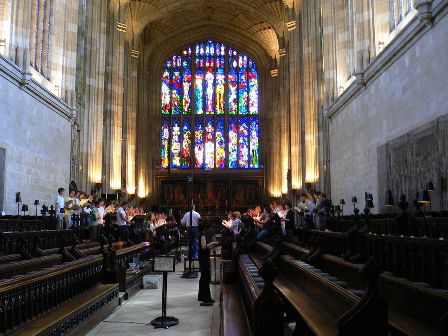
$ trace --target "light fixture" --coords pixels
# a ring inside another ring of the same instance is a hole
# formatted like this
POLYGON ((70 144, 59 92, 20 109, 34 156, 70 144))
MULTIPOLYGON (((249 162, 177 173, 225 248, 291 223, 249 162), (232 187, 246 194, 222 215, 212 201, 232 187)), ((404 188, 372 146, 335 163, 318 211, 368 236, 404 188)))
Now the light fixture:
POLYGON ((40 204, 39 200, 35 200, 34 203, 36 211, 35 215, 35 219, 37 220, 38 210, 38 205, 40 205, 40 204))
POLYGON ((352 199, 353 207, 354 211, 356 208, 356 204, 358 201, 356 196, 353 196, 352 199))
POLYGON ((278 73, 278 69, 273 69, 270 71, 271 77, 275 77, 278 76, 279 72, 278 73))
POLYGON ((22 205, 21 211, 25 214, 22 215, 25 216, 26 212, 29 211, 28 206, 29 205, 23 204, 22 205))
POLYGON ((345 203, 345 200, 344 199, 340 199, 339 205, 340 203, 341 207, 342 215, 343 216, 344 207, 345 203))
POLYGON ((127 24, 119 22, 116 23, 117 31, 122 32, 126 32, 127 30, 127 24))
POLYGON ((286 22, 286 26, 288 31, 291 31, 296 29, 296 21, 294 20, 292 21, 286 22))
POLYGON ((20 214, 20 205, 18 205, 22 202, 21 197, 21 192, 16 192, 16 198, 15 202, 17 203, 17 211, 19 217, 20 214))
POLYGON ((130 52, 130 56, 135 58, 139 58, 140 52, 139 50, 133 49, 130 52))
POLYGON ((394 206, 394 201, 393 197, 392 192, 391 190, 387 190, 385 200, 385 205, 386 207, 390 207, 394 206))
POLYGON ((418 202, 422 204, 430 204, 431 202, 430 195, 428 190, 423 190, 418 193, 418 202))

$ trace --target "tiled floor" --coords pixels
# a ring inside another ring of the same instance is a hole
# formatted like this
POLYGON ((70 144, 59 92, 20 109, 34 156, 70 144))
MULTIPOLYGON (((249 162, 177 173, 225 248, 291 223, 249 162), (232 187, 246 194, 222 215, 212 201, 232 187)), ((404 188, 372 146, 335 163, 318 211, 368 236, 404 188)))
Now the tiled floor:
POLYGON ((88 336, 139 335, 160 335, 173 336, 180 335, 203 336, 213 336, 219 334, 219 285, 211 285, 212 293, 216 301, 213 307, 201 307, 197 299, 198 284, 199 278, 195 279, 184 279, 180 277, 182 273, 178 272, 174 273, 169 273, 168 280, 167 316, 176 316, 179 320, 179 324, 168 329, 155 329, 150 324, 151 320, 161 315, 161 288, 157 289, 143 289, 120 307, 116 311, 87 334, 88 336))

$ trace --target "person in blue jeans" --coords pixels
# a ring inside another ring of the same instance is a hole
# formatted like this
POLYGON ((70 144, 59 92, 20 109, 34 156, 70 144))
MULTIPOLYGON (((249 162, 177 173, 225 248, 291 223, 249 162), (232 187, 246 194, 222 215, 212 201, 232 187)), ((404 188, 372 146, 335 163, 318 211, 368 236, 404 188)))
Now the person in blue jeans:
POLYGON ((195 211, 195 207, 193 204, 191 210, 186 212, 181 220, 181 225, 186 225, 188 233, 189 244, 192 251, 192 258, 197 260, 198 256, 199 238, 198 225, 201 218, 200 214, 195 211), (190 226, 190 217, 192 221, 190 226), (191 230, 189 229, 191 225, 191 230))

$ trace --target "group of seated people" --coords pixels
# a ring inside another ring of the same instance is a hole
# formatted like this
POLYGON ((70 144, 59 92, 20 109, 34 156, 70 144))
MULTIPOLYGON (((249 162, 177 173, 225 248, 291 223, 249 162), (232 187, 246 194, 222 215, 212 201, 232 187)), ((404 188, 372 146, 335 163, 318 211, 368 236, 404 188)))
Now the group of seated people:
POLYGON ((282 236, 289 241, 294 241, 295 237, 295 229, 300 226, 306 229, 311 229, 326 230, 331 205, 331 201, 327 199, 325 193, 315 192, 301 195, 296 207, 292 208, 292 203, 286 199, 273 199, 268 205, 262 206, 258 206, 251 208, 243 215, 237 211, 232 211, 228 212, 227 217, 222 223, 232 231, 235 236, 241 235, 242 230, 245 230, 247 225, 253 222, 256 233, 256 239, 262 241, 272 241, 275 236, 282 236), (296 218, 296 211, 298 215, 296 218))

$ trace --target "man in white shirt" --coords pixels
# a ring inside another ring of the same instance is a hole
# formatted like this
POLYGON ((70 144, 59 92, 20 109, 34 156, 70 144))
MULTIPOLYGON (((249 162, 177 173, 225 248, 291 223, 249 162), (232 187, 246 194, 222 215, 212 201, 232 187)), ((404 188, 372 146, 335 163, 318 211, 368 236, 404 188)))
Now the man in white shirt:
POLYGON ((117 210, 117 215, 116 213, 117 219, 116 223, 117 225, 119 234, 121 238, 121 240, 126 241, 128 240, 129 233, 128 228, 128 224, 130 224, 127 217, 126 212, 127 207, 128 209, 128 203, 127 201, 123 201, 120 206, 117 210))
POLYGON ((100 207, 98 209, 98 224, 100 225, 104 225, 104 217, 105 213, 104 200, 102 199, 100 199, 100 207))
POLYGON ((64 215, 64 208, 65 204, 64 197, 65 189, 63 188, 59 188, 58 190, 58 194, 56 198, 55 205, 56 216, 57 222, 57 230, 61 230, 63 229, 64 215))
POLYGON ((189 236, 189 242, 192 252, 192 259, 198 259, 199 236, 198 225, 201 218, 200 214, 194 210, 196 206, 192 205, 192 210, 185 213, 180 223, 190 229, 188 230, 189 236), (191 222, 191 228, 189 227, 191 222), (191 216, 191 221, 190 219, 191 216))

